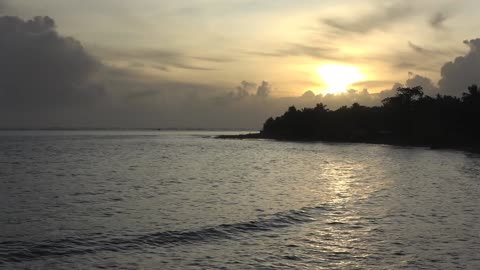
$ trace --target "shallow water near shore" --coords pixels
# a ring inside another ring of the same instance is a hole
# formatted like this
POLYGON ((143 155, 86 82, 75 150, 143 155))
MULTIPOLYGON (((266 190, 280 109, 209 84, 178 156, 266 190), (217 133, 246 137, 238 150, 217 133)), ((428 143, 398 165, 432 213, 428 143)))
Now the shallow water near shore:
POLYGON ((0 268, 9 269, 352 269, 480 269, 480 155, 459 151, 363 144, 282 142, 266 140, 220 140, 213 137, 226 132, 134 131, 0 131, 0 268))

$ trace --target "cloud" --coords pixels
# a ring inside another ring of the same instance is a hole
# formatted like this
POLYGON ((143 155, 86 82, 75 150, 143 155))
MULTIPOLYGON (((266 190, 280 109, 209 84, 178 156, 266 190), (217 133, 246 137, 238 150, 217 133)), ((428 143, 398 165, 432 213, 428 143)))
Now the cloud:
POLYGON ((440 89, 443 94, 454 95, 458 96, 465 92, 468 86, 475 84, 480 84, 480 38, 464 41, 464 44, 469 45, 470 51, 464 56, 457 57, 454 61, 448 62, 441 67, 441 77, 439 84, 440 89))
POLYGON ((257 93, 255 94, 259 97, 265 98, 269 96, 272 90, 272 89, 271 85, 267 82, 266 81, 262 81, 261 85, 257 88, 257 93))
POLYGON ((435 86, 432 80, 426 77, 416 74, 410 73, 410 77, 406 82, 405 86, 408 87, 412 88, 413 87, 420 86, 423 88, 423 92, 427 95, 432 96, 434 96, 439 93, 439 90, 437 86, 435 86))
POLYGON ((235 61, 231 58, 225 57, 219 57, 201 56, 195 56, 190 58, 194 59, 208 62, 221 63, 226 63, 235 61))
MULTIPOLYGON (((119 67, 91 56, 76 39, 59 35, 54 20, 48 17, 38 17, 27 21, 16 17, 0 17, 0 113, 0 127, 65 127, 182 128, 232 128, 259 129, 267 117, 280 115, 292 104, 298 108, 312 107, 321 102, 333 109, 356 102, 366 106, 380 105, 383 98, 394 94, 394 90, 387 90, 380 93, 370 93, 367 89, 360 91, 352 90, 336 95, 315 95, 314 90, 297 97, 275 97, 271 82, 263 81, 258 84, 245 79, 237 86, 219 86, 212 83, 202 84, 171 80, 137 70, 145 66, 157 67, 163 71, 171 71, 175 68, 191 68, 210 69, 212 65, 227 62, 229 58, 206 56, 189 56, 180 52, 164 50, 154 50, 110 51, 110 55, 131 64, 126 67, 119 67)), ((480 81, 480 53, 480 39, 465 42, 470 46, 470 52, 443 67, 440 89, 462 89, 454 93, 459 94, 470 84, 480 81)), ((290 43, 287 48, 275 51, 276 56, 301 56, 322 57, 336 52, 327 46, 310 47, 290 43)), ((435 94, 439 88, 427 77, 412 73, 404 85, 408 87, 421 85, 427 94, 435 94)), ((378 87, 392 82, 379 80, 360 82, 353 87, 378 87)), ((410 55, 432 51, 410 42, 410 55)))
POLYGON ((310 46, 299 44, 292 44, 289 49, 278 50, 278 54, 282 56, 309 56, 313 58, 324 59, 330 59, 332 58, 332 54, 336 53, 340 50, 337 48, 333 48, 325 46, 326 47, 314 46, 310 46))
POLYGON ((97 55, 101 56, 109 60, 130 62, 130 65, 136 65, 136 63, 141 63, 145 67, 149 67, 165 71, 171 71, 172 68, 201 71, 212 71, 217 69, 203 64, 206 62, 211 63, 226 63, 234 60, 228 58, 195 56, 191 57, 182 53, 177 51, 157 49, 114 49, 96 48, 97 55))
POLYGON ((205 67, 190 65, 186 64, 176 63, 177 64, 172 64, 170 65, 177 68, 193 70, 206 71, 212 71, 216 69, 212 68, 205 67))
POLYGON ((255 88, 256 87, 256 83, 252 82, 250 82, 243 80, 240 84, 236 89, 237 90, 236 97, 241 98, 245 97, 250 95, 251 90, 255 88))
POLYGON ((411 41, 406 42, 409 50, 403 50, 403 48, 398 49, 392 48, 391 53, 382 56, 383 62, 389 63, 394 69, 408 71, 435 73, 438 73, 438 67, 444 64, 453 54, 457 52, 457 48, 445 47, 428 47, 419 45, 411 41))
POLYGON ((376 88, 384 86, 384 85, 393 84, 393 82, 392 81, 380 80, 371 80, 367 81, 360 81, 353 84, 352 83, 352 87, 357 88, 362 88, 360 89, 369 88, 376 88))
MULTIPOLYGON (((356 102, 368 106, 376 106, 381 105, 382 95, 369 93, 367 89, 362 91, 350 90, 344 93, 334 95, 330 94, 324 95, 323 94, 315 95, 312 90, 306 91, 303 95, 296 97, 279 97, 263 96, 258 93, 262 86, 269 88, 267 82, 263 82, 257 89, 257 95, 249 94, 240 99, 228 94, 221 94, 217 97, 204 99, 202 102, 198 103, 200 110, 193 114, 193 117, 198 117, 205 116, 211 108, 215 108, 211 115, 212 119, 208 120, 210 124, 217 124, 221 127, 226 128, 242 128, 254 130, 261 128, 264 122, 268 117, 279 116, 291 106, 293 105, 298 108, 313 107, 318 103, 323 103, 333 110, 345 105, 350 105, 356 102), (210 101, 215 100, 215 102, 210 101)), ((179 120, 178 123, 184 122, 179 120)))
POLYGON ((395 2, 395 3, 378 8, 377 6, 374 11, 369 14, 366 14, 359 18, 351 20, 347 20, 339 18, 328 18, 320 21, 338 31, 364 34, 374 30, 383 30, 387 29, 394 23, 412 15, 413 11, 412 7, 408 4, 403 2, 395 2))
MULTIPOLYGON (((452 61, 443 64, 441 71, 441 77, 438 82, 438 86, 429 78, 409 72, 409 78, 405 84, 396 84, 393 89, 400 86, 412 87, 420 85, 426 94, 432 96, 438 94, 460 96, 473 84, 480 84, 480 38, 463 41, 470 49, 466 55, 457 57, 452 61)), ((436 54, 447 54, 446 51, 429 50, 409 42, 409 46, 415 51, 421 54, 427 55, 436 54)), ((383 92, 388 94, 388 91, 383 92)))
POLYGON ((7 2, 7 0, 0 0, 0 14, 4 14, 5 13, 9 10, 10 6, 7 2))
POLYGON ((101 67, 101 63, 87 53, 79 42, 73 38, 60 36, 57 32, 54 20, 48 17, 36 17, 31 20, 23 20, 17 17, 5 16, 0 18, 0 76, 0 110, 9 113, 11 119, 15 115, 20 117, 31 114, 39 118, 58 108, 63 108, 67 111, 75 107, 80 107, 93 104, 104 96, 104 92, 102 86, 94 82, 92 78, 95 72, 101 67))
POLYGON ((307 90, 302 96, 302 98, 309 99, 314 99, 316 95, 315 95, 313 91, 309 90, 307 90))
POLYGON ((408 41, 408 46, 413 50, 418 53, 423 54, 430 54, 433 52, 431 51, 426 49, 420 46, 415 44, 410 41, 408 41))
POLYGON ((337 55, 339 51, 339 48, 334 48, 330 46, 313 46, 301 44, 288 44, 288 48, 279 49, 272 52, 247 52, 247 54, 262 56, 271 57, 278 57, 301 56, 307 56, 316 59, 325 59, 336 60, 340 58, 337 55))
MULTIPOLYGON (((275 99, 270 98, 271 87, 268 82, 263 82, 259 85, 246 81, 242 82, 234 99, 227 96, 226 90, 215 86, 166 80, 129 69, 107 65, 90 55, 76 39, 58 35, 54 20, 48 17, 37 17, 31 20, 23 20, 17 17, 0 17, 0 56, 2 60, 0 64, 0 128, 89 127, 117 127, 150 128, 165 127, 239 128, 259 128, 264 116, 281 110, 271 110, 278 104, 275 99), (221 100, 216 97, 225 96, 221 100)), ((159 52, 150 52, 144 56, 175 59, 175 54, 159 52)))
POLYGON ((450 48, 444 48, 440 49, 436 48, 426 48, 422 46, 416 44, 410 41, 408 41, 408 46, 415 52, 419 54, 421 54, 425 56, 450 56, 452 51, 454 51, 450 48))
POLYGON ((399 61, 401 62, 395 63, 393 65, 394 67, 400 69, 412 69, 417 67, 417 64, 415 63, 403 61, 399 61))
MULTIPOLYGON (((95 127, 166 128, 170 127, 231 128, 259 129, 268 117, 278 115, 292 105, 299 107, 311 107, 320 102, 324 102, 332 109, 357 102, 366 105, 380 105, 380 97, 367 91, 352 91, 339 95, 316 95, 312 93, 299 97, 271 97, 272 87, 269 82, 263 81, 259 84, 244 80, 232 91, 211 85, 171 81, 138 72, 134 69, 120 68, 103 63, 89 54, 76 39, 57 34, 54 20, 48 17, 37 17, 31 20, 25 20, 15 17, 0 17, 0 56, 3 60, 0 65, 0 127, 95 127)), ((185 58, 174 52, 162 51, 144 51, 140 53, 130 52, 140 57, 136 65, 142 66, 142 59, 158 58, 170 68, 185 58)))
POLYGON ((437 12, 429 19, 429 23, 432 28, 437 29, 444 29, 444 23, 448 18, 448 17, 445 13, 441 12, 437 12))

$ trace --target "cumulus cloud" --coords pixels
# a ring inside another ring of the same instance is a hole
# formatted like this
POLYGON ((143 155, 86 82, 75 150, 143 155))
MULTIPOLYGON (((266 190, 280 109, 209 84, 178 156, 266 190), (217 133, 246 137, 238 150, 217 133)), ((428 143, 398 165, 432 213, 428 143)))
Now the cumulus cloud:
POLYGON ((271 92, 272 87, 271 86, 268 82, 264 81, 263 81, 259 87, 258 86, 256 95, 259 97, 265 98, 269 96, 271 92))
POLYGON ((423 88, 423 92, 427 95, 432 96, 434 96, 439 93, 439 89, 438 88, 433 82, 430 78, 426 77, 416 74, 410 73, 410 77, 406 82, 405 86, 408 87, 412 88, 417 86, 421 86, 423 88))
POLYGON ((466 91, 467 87, 473 84, 480 84, 480 38, 463 42, 470 47, 470 51, 464 56, 457 57, 454 61, 446 63, 441 69, 441 78, 439 82, 439 87, 443 94, 454 95, 458 96, 462 93, 466 91))
POLYGON ((302 98, 308 99, 312 99, 315 98, 315 95, 313 91, 309 90, 307 90, 302 96, 302 98))
MULTIPOLYGON (((441 69, 441 77, 438 83, 438 87, 430 78, 409 72, 409 78, 405 84, 395 84, 392 90, 382 92, 382 95, 392 95, 394 90, 398 87, 407 87, 422 86, 424 93, 431 96, 435 96, 437 94, 457 96, 461 96, 472 84, 480 85, 480 38, 463 41, 470 49, 466 55, 457 57, 452 61, 445 63, 441 69)), ((415 51, 421 54, 429 55, 442 53, 441 51, 425 49, 409 41, 409 46, 415 51)))
POLYGON ((30 20, 23 20, 17 17, 5 16, 0 18, 0 75, 0 110, 9 113, 9 118, 14 119, 15 115, 23 117, 29 113, 38 117, 48 113, 56 108, 63 108, 67 110, 76 107, 94 103, 104 95, 101 85, 95 84, 92 79, 92 75, 98 70, 101 64, 86 52, 80 43, 75 39, 61 36, 56 32, 54 20, 48 17, 36 17, 30 20))
POLYGON ((243 80, 237 88, 236 97, 241 98, 248 96, 249 96, 251 91, 256 87, 256 83, 252 82, 250 82, 243 80))

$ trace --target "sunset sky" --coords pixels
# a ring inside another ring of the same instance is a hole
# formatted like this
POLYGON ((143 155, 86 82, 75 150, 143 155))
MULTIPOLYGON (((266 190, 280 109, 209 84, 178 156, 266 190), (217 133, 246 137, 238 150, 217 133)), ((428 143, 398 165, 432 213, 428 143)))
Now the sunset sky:
MULTIPOLYGON (((83 46, 85 52, 100 66, 88 75, 96 80, 94 84, 109 96, 109 102, 124 113, 135 106, 145 109, 142 113, 154 117, 148 106, 156 107, 154 100, 160 95, 163 108, 180 105, 180 92, 187 90, 189 97, 210 95, 216 101, 243 94, 262 96, 284 101, 277 105, 270 101, 268 109, 259 114, 252 113, 252 120, 277 112, 289 103, 295 103, 288 97, 300 97, 309 89, 314 95, 338 92, 344 83, 350 88, 359 90, 368 89, 369 96, 391 88, 397 83, 405 84, 407 79, 428 84, 426 87, 438 92, 438 81, 442 78, 441 67, 458 57, 466 55, 474 67, 480 65, 475 39, 480 36, 479 2, 472 0, 424 0, 420 1, 352 0, 339 1, 327 0, 255 0, 191 0, 187 1, 169 0, 5 0, 0 2, 3 15, 15 16, 24 21, 30 20, 36 16, 47 16, 54 21, 54 29, 61 38, 70 37, 83 46), (149 96, 146 104, 130 106, 119 99, 149 96), (466 47, 465 40, 473 40, 466 47)), ((233 115, 251 113, 252 101, 232 106, 227 111, 233 115), (248 106, 248 112, 241 111, 248 106)), ((456 87, 461 66, 442 84, 456 87)), ((465 77, 465 84, 480 82, 480 74, 475 73, 465 77)), ((259 122, 245 122, 237 126, 257 127, 259 122)), ((196 104, 198 111, 210 106, 203 101, 196 104)), ((175 109, 157 113, 163 115, 176 115, 175 109)), ((166 126, 175 126, 176 118, 168 118, 166 126)), ((215 121, 215 127, 235 120, 215 121)), ((163 121, 159 120, 142 124, 149 127, 163 121)), ((50 125, 62 125, 62 121, 55 120, 50 125)), ((184 127, 194 124, 180 121, 184 127)))

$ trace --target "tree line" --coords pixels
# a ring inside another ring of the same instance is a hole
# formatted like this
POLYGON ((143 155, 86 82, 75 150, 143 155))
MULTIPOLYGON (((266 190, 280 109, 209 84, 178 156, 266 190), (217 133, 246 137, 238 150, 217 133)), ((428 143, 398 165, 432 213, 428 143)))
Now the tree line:
POLYGON ((293 105, 282 115, 275 118, 269 118, 264 124, 260 137, 285 140, 309 140, 387 143, 392 144, 421 145, 435 147, 460 147, 465 146, 478 148, 480 136, 479 120, 480 116, 480 90, 477 85, 471 85, 461 98, 439 94, 435 97, 425 96, 420 86, 410 88, 406 87, 398 87, 395 96, 383 99, 382 106, 368 107, 355 103, 350 106, 343 106, 336 110, 330 110, 322 103, 318 104, 313 108, 298 109, 293 105))

